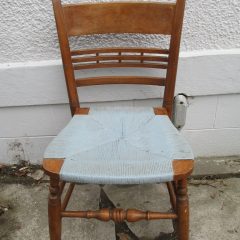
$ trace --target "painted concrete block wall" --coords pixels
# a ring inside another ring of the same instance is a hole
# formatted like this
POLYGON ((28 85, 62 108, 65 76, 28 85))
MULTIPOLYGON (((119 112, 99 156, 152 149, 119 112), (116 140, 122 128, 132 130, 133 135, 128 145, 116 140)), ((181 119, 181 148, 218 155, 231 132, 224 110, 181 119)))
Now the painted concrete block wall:
MULTIPOLYGON (((0 116, 5 116, 0 118, 0 126, 4 126, 1 131, 0 146, 0 162, 10 163, 15 163, 22 159, 35 163, 41 163, 42 153, 52 139, 68 122, 71 118, 68 104, 60 104, 58 105, 49 105, 5 108, 0 108, 0 116)), ((240 112, 235 110, 240 108, 240 94, 235 94, 231 95, 220 95, 208 96, 190 97, 187 121, 185 126, 182 131, 183 135, 188 139, 192 146, 196 156, 222 156, 239 155, 240 132, 239 121, 232 122, 236 119, 240 119, 240 112), (225 106, 220 104, 223 102, 234 103, 234 107, 228 109, 226 114, 222 114, 225 110, 225 106), (229 115, 231 117, 229 122, 229 115)), ((147 100, 138 100, 110 102, 88 103, 83 104, 83 106, 103 106, 107 105, 134 106, 158 106, 161 99, 149 99, 147 100)))
MULTIPOLYGON (((9 163, 15 163, 22 159, 35 163, 40 163, 44 150, 53 137, 66 125, 70 118, 67 96, 61 64, 54 20, 50 0, 7 0, 0 4, 0 144, 0 162, 9 163)), ((217 156, 240 155, 240 26, 240 4, 238 0, 187 0, 186 13, 184 23, 183 37, 181 45, 181 55, 177 82, 176 93, 186 93, 189 97, 189 106, 186 125, 182 131, 191 144, 196 156, 217 156)), ((84 105, 106 105, 157 106, 161 101, 162 91, 159 87, 135 86, 102 86, 100 87, 87 87, 79 90, 80 98, 84 105)), ((84 37, 72 41, 72 47, 111 46, 116 44, 122 46, 152 46, 157 47, 166 45, 169 39, 164 39, 155 35, 145 36, 136 35, 132 36, 126 35, 103 35, 90 38, 84 37)), ((159 76, 160 73, 156 70, 147 71, 142 69, 135 71, 114 69, 109 72, 105 70, 81 72, 81 77, 92 75, 134 74, 159 76)))

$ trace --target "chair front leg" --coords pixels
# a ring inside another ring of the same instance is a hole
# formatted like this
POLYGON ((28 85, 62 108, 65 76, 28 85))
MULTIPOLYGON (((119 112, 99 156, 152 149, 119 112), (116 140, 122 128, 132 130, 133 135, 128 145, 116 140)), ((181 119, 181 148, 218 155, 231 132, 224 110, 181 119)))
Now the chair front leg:
POLYGON ((178 217, 177 222, 177 230, 178 240, 189 240, 189 206, 187 190, 187 180, 186 178, 178 181, 177 190, 177 213, 178 217))
POLYGON ((53 240, 61 240, 61 197, 59 183, 59 178, 57 177, 50 177, 49 197, 48 202, 48 211, 49 225, 49 229, 50 239, 53 240))

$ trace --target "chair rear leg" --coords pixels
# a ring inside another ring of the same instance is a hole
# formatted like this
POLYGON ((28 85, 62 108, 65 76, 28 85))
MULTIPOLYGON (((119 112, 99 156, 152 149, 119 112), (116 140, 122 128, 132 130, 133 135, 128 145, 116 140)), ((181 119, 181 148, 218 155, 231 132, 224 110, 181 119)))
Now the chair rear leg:
POLYGON ((59 183, 59 178, 57 177, 50 177, 49 200, 48 198, 48 211, 49 225, 49 229, 50 239, 53 240, 61 240, 61 197, 59 183))
POLYGON ((189 206, 187 190, 187 180, 185 177, 185 179, 178 181, 177 192, 177 213, 178 217, 177 222, 177 230, 178 240, 189 240, 189 206))

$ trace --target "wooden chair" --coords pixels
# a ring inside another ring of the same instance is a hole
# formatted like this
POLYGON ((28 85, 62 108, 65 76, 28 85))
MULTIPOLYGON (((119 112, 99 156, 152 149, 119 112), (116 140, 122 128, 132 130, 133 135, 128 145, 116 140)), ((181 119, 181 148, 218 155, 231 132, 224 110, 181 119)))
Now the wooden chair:
POLYGON ((182 25, 185 5, 185 0, 178 0, 174 3, 128 2, 62 4, 60 0, 52 0, 58 33, 70 105, 73 119, 48 147, 43 160, 43 168, 50 177, 50 190, 48 207, 50 240, 61 240, 61 219, 65 217, 94 218, 104 221, 112 220, 117 222, 126 221, 134 222, 139 220, 168 219, 175 219, 177 223, 177 234, 179 240, 189 240, 189 208, 187 192, 187 178, 193 170, 193 157, 190 149, 185 141, 173 126, 170 120, 172 116, 175 84, 177 68, 182 25), (101 209, 97 211, 67 211, 66 208, 75 184, 80 182, 102 184, 126 184, 167 182, 172 208, 172 212, 154 212, 131 209, 101 209), (140 108, 115 109, 107 108, 102 110, 80 107, 77 91, 77 87, 103 84, 140 84, 161 86, 165 87, 162 107, 152 109, 140 108), (107 48, 70 50, 69 37, 74 36, 94 34, 107 34, 110 33, 130 33, 171 35, 169 49, 149 48, 107 48), (86 69, 111 68, 115 67, 142 68, 153 68, 166 70, 166 78, 155 77, 113 76, 75 79, 74 71, 86 69), (136 153, 136 148, 130 148, 130 144, 121 145, 125 151, 119 150, 119 157, 113 152, 108 151, 108 145, 98 146, 96 140, 99 144, 101 140, 111 138, 109 131, 103 126, 96 126, 96 122, 105 121, 107 126, 114 120, 114 130, 125 131, 123 126, 115 126, 119 121, 128 128, 135 121, 142 121, 133 138, 125 141, 132 141, 131 144, 139 144, 140 154, 136 153), (70 186, 63 201, 60 199, 66 182, 70 182, 70 186), (148 146, 154 150, 160 148, 164 155, 149 152, 148 146), (88 146, 92 144, 97 146, 91 150, 88 146), (145 127, 146 121, 150 115, 151 119, 145 127), (126 162, 125 156, 131 162, 126 162), (81 149, 87 147, 82 153, 81 149), (123 120, 118 120, 120 115, 123 120), (102 159, 105 154, 107 159, 102 159), (125 154, 130 152, 130 156, 125 154), (79 149, 80 153, 75 150, 79 149))

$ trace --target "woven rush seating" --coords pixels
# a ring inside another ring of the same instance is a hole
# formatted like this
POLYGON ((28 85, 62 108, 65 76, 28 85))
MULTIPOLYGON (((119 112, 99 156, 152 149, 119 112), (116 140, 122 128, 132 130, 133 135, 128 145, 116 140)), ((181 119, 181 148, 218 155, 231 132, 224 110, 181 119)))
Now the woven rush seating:
POLYGON ((153 108, 138 108, 120 107, 108 108, 90 108, 89 115, 75 115, 69 123, 52 142, 48 147, 45 153, 44 157, 54 159, 65 159, 60 172, 60 179, 64 181, 69 181, 85 183, 118 184, 129 184, 150 183, 166 181, 172 181, 174 176, 172 162, 175 159, 192 159, 193 155, 190 147, 186 141, 175 128, 167 115, 155 115, 153 108))

